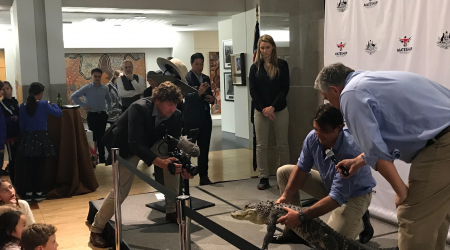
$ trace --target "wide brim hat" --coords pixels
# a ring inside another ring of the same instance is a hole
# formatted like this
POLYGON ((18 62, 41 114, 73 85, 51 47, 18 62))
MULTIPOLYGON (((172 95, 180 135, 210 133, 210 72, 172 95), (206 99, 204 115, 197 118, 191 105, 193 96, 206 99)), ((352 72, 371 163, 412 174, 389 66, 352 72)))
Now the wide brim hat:
POLYGON ((186 76, 188 72, 187 68, 183 62, 181 60, 174 58, 169 61, 165 58, 159 57, 157 59, 157 63, 159 67, 165 75, 172 75, 185 83, 187 82, 185 76, 186 76))

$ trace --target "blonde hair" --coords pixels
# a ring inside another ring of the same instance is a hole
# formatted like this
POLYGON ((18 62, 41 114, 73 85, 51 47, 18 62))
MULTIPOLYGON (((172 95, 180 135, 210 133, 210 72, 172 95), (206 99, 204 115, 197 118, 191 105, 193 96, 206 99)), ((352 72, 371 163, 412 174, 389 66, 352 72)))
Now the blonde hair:
POLYGON ((265 42, 269 43, 273 46, 272 53, 270 58, 269 65, 267 71, 267 73, 270 78, 270 79, 274 79, 277 74, 279 73, 278 62, 278 58, 277 54, 276 45, 273 38, 269 35, 265 35, 261 36, 258 41, 257 53, 256 54, 255 63, 259 71, 260 64, 263 59, 262 54, 261 56, 260 46, 261 42, 265 42))

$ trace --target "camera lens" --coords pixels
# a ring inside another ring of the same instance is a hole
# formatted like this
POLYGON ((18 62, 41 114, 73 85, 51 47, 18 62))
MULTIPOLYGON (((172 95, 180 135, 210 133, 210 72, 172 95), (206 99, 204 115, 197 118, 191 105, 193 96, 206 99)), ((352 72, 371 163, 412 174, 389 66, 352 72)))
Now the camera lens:
POLYGON ((199 172, 198 167, 192 164, 188 164, 187 167, 187 169, 186 169, 189 173, 192 176, 196 176, 198 173, 199 172))

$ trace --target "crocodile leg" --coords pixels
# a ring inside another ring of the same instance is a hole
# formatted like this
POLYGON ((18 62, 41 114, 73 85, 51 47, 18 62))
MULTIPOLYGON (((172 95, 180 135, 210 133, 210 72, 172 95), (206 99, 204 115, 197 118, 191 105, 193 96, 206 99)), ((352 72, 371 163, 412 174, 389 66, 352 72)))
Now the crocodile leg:
POLYGON ((264 238, 263 245, 261 249, 264 250, 268 249, 268 246, 271 241, 276 230, 276 226, 278 217, 276 212, 272 211, 269 216, 269 219, 267 223, 267 232, 264 238))

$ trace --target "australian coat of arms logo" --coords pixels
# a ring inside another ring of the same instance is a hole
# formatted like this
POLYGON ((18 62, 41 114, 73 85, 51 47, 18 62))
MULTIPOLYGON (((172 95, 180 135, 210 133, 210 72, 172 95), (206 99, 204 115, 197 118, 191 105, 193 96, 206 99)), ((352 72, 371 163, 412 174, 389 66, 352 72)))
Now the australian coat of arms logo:
POLYGON ((348 0, 340 0, 338 4, 337 5, 337 10, 341 12, 343 12, 347 9, 348 5, 348 0))
POLYGON ((374 54, 377 50, 376 44, 371 40, 369 40, 365 47, 365 52, 369 54, 370 55, 374 54))
POLYGON ((437 46, 444 49, 449 49, 450 47, 450 35, 447 30, 446 32, 442 34, 443 35, 438 37, 437 46))

